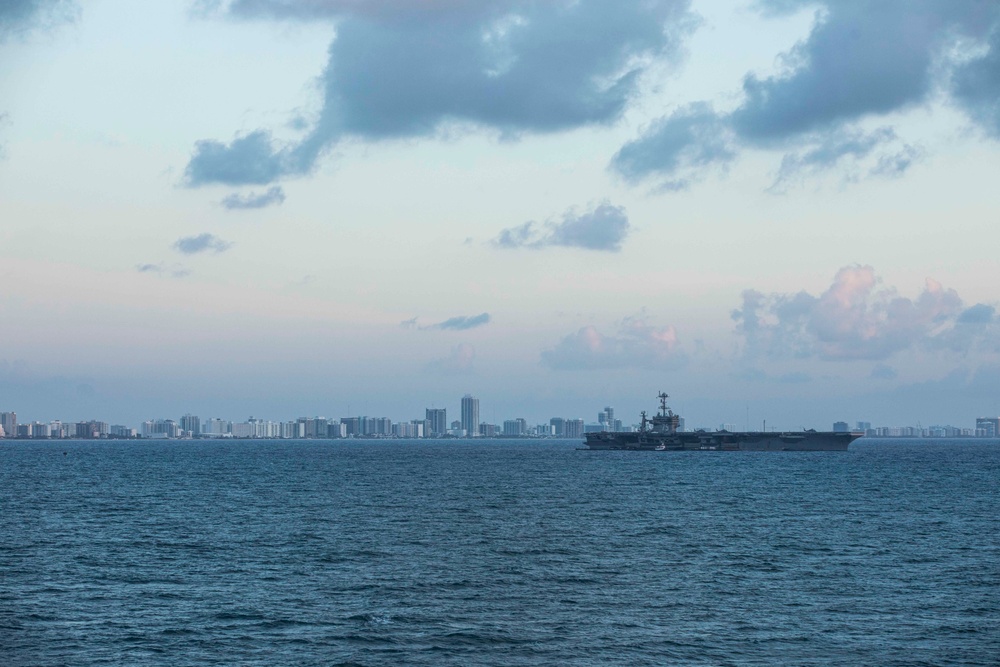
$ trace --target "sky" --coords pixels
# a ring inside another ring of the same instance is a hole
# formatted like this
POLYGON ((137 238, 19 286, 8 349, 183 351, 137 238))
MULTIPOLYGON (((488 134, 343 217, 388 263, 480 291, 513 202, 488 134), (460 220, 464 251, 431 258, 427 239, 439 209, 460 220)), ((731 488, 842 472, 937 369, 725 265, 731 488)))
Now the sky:
POLYGON ((456 420, 463 394, 479 396, 483 420, 581 418, 591 422, 607 404, 628 424, 664 390, 688 425, 828 429, 834 420, 973 427, 975 417, 1000 415, 1000 7, 992 0, 685 1, 521 0, 5 0, 0 3, 0 410, 16 410, 20 421, 97 419, 127 424, 188 413, 232 419, 370 415, 408 421, 441 406, 456 420))

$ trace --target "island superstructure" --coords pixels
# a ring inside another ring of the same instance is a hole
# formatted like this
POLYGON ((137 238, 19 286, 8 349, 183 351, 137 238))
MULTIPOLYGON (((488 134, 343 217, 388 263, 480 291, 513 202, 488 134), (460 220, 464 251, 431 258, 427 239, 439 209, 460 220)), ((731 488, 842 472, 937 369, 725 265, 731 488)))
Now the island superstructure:
POLYGON ((679 430, 680 417, 667 406, 668 395, 661 391, 658 395, 660 402, 659 412, 650 419, 642 411, 640 429, 632 432, 594 432, 585 434, 585 443, 589 449, 598 450, 698 451, 846 451, 851 442, 861 437, 863 433, 806 430, 790 432, 766 432, 704 431, 684 432, 679 430))

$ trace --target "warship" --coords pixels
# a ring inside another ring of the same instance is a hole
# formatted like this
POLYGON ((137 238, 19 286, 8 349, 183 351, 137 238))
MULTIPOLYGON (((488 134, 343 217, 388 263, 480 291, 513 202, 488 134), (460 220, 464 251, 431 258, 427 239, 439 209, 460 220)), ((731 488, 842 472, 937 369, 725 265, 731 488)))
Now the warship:
POLYGON ((668 395, 662 392, 657 395, 660 400, 659 413, 648 420, 644 410, 641 414, 641 425, 639 431, 623 432, 591 432, 585 434, 585 443, 588 449, 597 450, 690 451, 846 451, 850 443, 864 435, 857 432, 821 432, 810 429, 790 432, 737 432, 722 430, 713 432, 701 430, 686 432, 679 429, 680 417, 667 406, 668 395))

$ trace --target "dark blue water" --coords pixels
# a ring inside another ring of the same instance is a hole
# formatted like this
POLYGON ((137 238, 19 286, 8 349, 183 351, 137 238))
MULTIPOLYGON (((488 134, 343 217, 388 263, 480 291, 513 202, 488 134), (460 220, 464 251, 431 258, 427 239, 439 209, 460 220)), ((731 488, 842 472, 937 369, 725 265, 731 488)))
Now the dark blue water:
POLYGON ((861 440, 846 453, 636 453, 576 451, 576 442, 301 442, 3 443, 0 447, 0 662, 4 665, 623 665, 997 665, 1000 661, 1000 441, 873 441, 861 440))

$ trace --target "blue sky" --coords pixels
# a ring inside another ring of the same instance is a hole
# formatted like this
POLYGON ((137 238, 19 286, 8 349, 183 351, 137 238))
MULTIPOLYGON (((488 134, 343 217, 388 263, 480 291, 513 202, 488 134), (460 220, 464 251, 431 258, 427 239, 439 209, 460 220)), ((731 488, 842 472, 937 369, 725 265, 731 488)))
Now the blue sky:
POLYGON ((483 419, 584 417, 611 403, 627 419, 667 389, 691 424, 742 423, 826 427, 834 420, 970 425, 975 416, 1000 413, 999 237, 996 186, 1000 162, 1000 5, 988 1, 838 2, 711 2, 250 0, 130 3, 123 0, 13 0, 0 8, 0 406, 31 419, 101 418, 128 423, 187 412, 228 418, 366 414, 411 419, 433 405, 455 411, 467 391, 481 397, 483 419))

